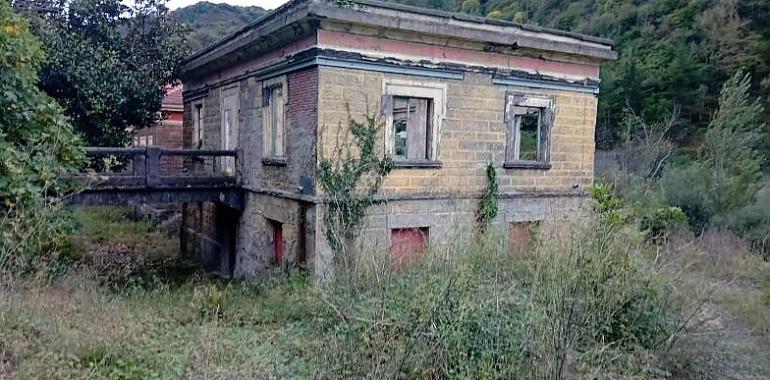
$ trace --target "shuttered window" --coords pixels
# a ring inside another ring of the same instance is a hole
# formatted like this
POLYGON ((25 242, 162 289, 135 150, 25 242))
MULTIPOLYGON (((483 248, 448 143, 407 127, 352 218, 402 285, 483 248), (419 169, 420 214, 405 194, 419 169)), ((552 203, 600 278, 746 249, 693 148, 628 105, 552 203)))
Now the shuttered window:
POLYGON ((262 116, 264 156, 267 158, 283 158, 285 155, 285 143, 284 139, 285 133, 285 114, 284 110, 286 98, 285 97, 285 87, 283 81, 266 83, 263 87, 262 94, 262 116))
POLYGON ((203 102, 201 101, 193 104, 193 123, 192 148, 201 148, 203 145, 204 121, 204 109, 203 102))
POLYGON ((397 267, 414 262, 425 255, 428 245, 429 228, 425 227, 419 228, 401 228, 391 230, 391 246, 390 251, 392 264, 397 267))

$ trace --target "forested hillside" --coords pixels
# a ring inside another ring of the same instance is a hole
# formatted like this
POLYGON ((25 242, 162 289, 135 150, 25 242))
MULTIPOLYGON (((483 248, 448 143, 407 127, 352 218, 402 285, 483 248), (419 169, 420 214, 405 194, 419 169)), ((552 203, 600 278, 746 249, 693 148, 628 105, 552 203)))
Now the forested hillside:
POLYGON ((714 110, 719 89, 726 79, 743 66, 753 75, 752 91, 757 95, 770 95, 770 1, 763 0, 487 0, 396 0, 402 3, 468 13, 495 18, 535 24, 615 39, 620 56, 619 61, 604 65, 599 125, 600 129, 600 144, 612 141, 607 138, 618 135, 617 126, 624 109, 629 106, 646 118, 657 119, 670 112, 676 106, 681 106, 681 115, 685 122, 674 130, 675 138, 681 142, 689 137, 697 137, 714 110))
MULTIPOLYGON (((681 107, 681 122, 672 132, 675 141, 688 145, 697 140, 715 108, 719 90, 726 79, 740 68, 745 68, 752 76, 752 93, 765 97, 770 94, 770 1, 764 0, 459 0, 394 0, 404 4, 441 9, 574 31, 615 39, 620 56, 618 61, 604 65, 598 136, 600 147, 609 147, 617 138, 624 109, 629 107, 645 118, 656 119, 668 114, 676 107, 681 107)), ((265 9, 201 2, 172 12, 173 17, 188 24, 192 30, 190 37, 193 49, 197 50, 238 29, 264 13, 265 9)))
POLYGON ((223 3, 217 4, 204 1, 175 10, 170 13, 173 18, 187 25, 190 29, 188 37, 192 50, 197 51, 214 43, 219 39, 232 33, 266 13, 265 9, 255 6, 241 7, 223 3))

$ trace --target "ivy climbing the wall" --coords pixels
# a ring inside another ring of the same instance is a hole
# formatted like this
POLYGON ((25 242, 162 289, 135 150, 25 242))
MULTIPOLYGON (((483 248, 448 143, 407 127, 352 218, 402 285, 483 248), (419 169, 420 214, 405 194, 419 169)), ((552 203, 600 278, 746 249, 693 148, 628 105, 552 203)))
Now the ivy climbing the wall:
POLYGON ((327 199, 324 217, 324 235, 335 256, 345 258, 349 247, 365 215, 366 208, 372 205, 385 177, 393 167, 392 160, 386 155, 379 156, 376 147, 377 136, 381 125, 381 119, 376 115, 366 115, 363 123, 350 118, 348 125, 352 144, 347 141, 339 141, 332 158, 322 158, 318 172, 318 180, 327 199))
POLYGON ((498 204, 497 204, 499 195, 497 178, 496 177, 496 171, 492 162, 488 162, 486 168, 487 186, 479 204, 476 217, 480 232, 485 232, 490 223, 498 214, 498 204))

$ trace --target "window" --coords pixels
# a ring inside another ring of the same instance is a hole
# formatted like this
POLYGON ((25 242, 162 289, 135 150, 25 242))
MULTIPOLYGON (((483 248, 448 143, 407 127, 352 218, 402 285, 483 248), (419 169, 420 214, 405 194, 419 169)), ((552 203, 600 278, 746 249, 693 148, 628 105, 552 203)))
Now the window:
POLYGON ((154 146, 154 136, 152 135, 148 135, 147 138, 147 146, 154 146))
POLYGON ((285 93, 285 79, 282 77, 275 80, 267 81, 263 84, 262 97, 262 115, 264 155, 265 158, 281 158, 285 157, 285 146, 284 137, 285 115, 284 111, 286 98, 285 93))
POLYGON ((397 160, 430 160, 431 156, 430 136, 431 128, 431 113, 432 99, 405 97, 393 97, 393 121, 392 125, 393 129, 393 158, 397 160))
POLYGON ((553 122, 553 100, 547 97, 508 93, 506 103, 506 138, 505 167, 512 168, 549 168, 550 159, 549 155, 550 139, 553 122))
POLYGON ((272 220, 268 220, 272 234, 273 248, 273 261, 274 265, 279 267, 283 265, 284 261, 283 248, 283 238, 282 223, 272 220))
MULTIPOLYGON (((240 89, 237 85, 232 87, 226 88, 221 90, 220 114, 221 118, 220 128, 221 140, 220 145, 221 149, 230 150, 238 149, 240 109, 240 89)), ((235 170, 236 162, 234 157, 219 157, 219 164, 222 171, 230 175, 235 174, 235 170)))
POLYGON ((391 261, 394 266, 398 267, 415 261, 424 255, 428 245, 429 227, 422 227, 420 228, 401 228, 391 230, 391 261))
POLYGON ((383 84, 384 92, 382 103, 383 111, 386 121, 386 151, 390 153, 396 166, 422 166, 429 167, 438 166, 440 126, 445 114, 446 85, 439 83, 426 83, 406 81, 386 80, 383 84))
POLYGON ((200 148, 203 146, 204 124, 204 116, 205 118, 203 102, 201 101, 192 104, 193 112, 193 123, 192 148, 200 148))

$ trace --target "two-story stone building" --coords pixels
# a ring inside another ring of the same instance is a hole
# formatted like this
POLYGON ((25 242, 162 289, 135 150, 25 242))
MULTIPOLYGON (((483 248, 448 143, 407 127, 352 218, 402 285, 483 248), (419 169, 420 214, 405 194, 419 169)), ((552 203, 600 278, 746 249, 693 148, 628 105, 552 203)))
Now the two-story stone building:
POLYGON ((210 204, 186 206, 184 244, 186 250, 200 253, 209 266, 240 278, 256 275, 271 267, 305 261, 319 276, 327 268, 331 254, 324 239, 322 217, 325 199, 319 190, 315 171, 322 157, 330 157, 349 118, 362 119, 366 113, 381 112, 384 122, 380 148, 394 159, 395 169, 386 177, 379 197, 383 202, 369 209, 363 233, 369 242, 398 256, 407 247, 438 244, 453 231, 471 229, 486 182, 485 167, 489 161, 496 167, 500 193, 499 212, 494 224, 509 231, 513 239, 524 238, 527 223, 566 216, 578 209, 593 178, 594 139, 600 64, 617 56, 608 40, 521 24, 366 0, 331 2, 319 0, 293 0, 190 59, 183 70, 186 147, 239 149, 238 164, 222 162, 223 171, 238 171, 245 194, 245 210, 237 211, 210 204))

